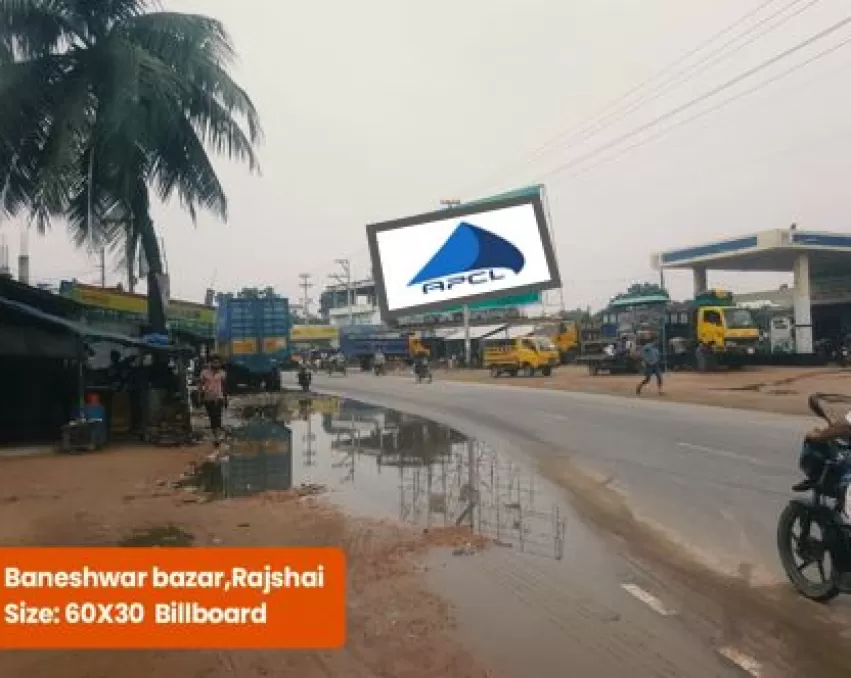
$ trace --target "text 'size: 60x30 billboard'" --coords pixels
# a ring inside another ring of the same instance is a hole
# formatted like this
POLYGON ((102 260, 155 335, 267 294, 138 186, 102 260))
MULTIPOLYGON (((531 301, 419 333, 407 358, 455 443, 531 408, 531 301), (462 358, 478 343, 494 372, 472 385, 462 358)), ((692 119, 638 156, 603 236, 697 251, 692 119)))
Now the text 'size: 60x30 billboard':
POLYGON ((556 288, 561 284, 540 193, 536 192, 516 197, 497 200, 366 226, 379 305, 383 319, 392 319, 407 314, 453 306, 470 301, 556 288))

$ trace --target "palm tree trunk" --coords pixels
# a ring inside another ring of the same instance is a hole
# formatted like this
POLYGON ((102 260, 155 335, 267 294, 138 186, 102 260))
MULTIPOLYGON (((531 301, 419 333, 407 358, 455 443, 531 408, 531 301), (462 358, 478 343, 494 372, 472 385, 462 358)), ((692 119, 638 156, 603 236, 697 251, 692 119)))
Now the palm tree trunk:
POLYGON ((160 248, 152 220, 145 215, 138 226, 140 237, 140 243, 148 265, 147 285, 148 291, 148 319, 151 332, 165 334, 167 330, 166 321, 166 312, 167 300, 164 295, 162 275, 163 271, 160 248))

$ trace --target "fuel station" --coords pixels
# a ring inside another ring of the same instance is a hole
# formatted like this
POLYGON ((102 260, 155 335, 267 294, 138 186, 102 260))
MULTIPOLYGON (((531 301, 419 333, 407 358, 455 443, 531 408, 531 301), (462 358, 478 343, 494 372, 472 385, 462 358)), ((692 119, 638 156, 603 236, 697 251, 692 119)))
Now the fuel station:
POLYGON ((851 330, 851 235, 825 232, 800 231, 794 227, 786 229, 774 229, 705 244, 666 251, 653 255, 653 265, 656 270, 690 269, 693 273, 695 295, 706 292, 708 271, 793 273, 794 283, 792 294, 796 351, 801 354, 813 353, 814 325, 819 334, 848 334, 851 330))

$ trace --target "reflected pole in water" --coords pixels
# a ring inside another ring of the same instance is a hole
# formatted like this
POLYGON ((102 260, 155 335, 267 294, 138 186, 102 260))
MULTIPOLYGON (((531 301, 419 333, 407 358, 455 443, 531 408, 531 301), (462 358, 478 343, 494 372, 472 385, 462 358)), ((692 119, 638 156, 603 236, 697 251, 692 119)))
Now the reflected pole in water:
POLYGON ((312 431, 312 415, 308 414, 306 418, 306 432, 302 437, 304 445, 304 467, 311 467, 315 465, 314 457, 315 451, 313 444, 316 440, 316 436, 312 431))
POLYGON ((475 464, 475 449, 473 440, 467 440, 468 466, 468 482, 470 493, 471 508, 470 513, 470 524, 471 530, 475 530, 474 508, 477 500, 477 494, 478 490, 476 481, 475 464))

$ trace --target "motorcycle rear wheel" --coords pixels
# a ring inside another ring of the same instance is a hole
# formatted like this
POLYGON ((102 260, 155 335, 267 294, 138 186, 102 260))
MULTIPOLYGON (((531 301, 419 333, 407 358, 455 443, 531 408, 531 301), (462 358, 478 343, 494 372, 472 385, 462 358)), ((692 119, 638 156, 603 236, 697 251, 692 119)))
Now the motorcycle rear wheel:
POLYGON ((777 544, 781 563, 788 578, 798 592, 803 596, 816 602, 826 602, 834 598, 840 593, 839 576, 834 557, 824 542, 825 534, 828 528, 818 514, 799 504, 790 502, 782 512, 778 522, 777 533, 777 544), (803 572, 815 564, 819 578, 818 583, 809 579, 803 572), (818 526, 821 535, 818 539, 812 535, 812 526, 818 526), (830 572, 825 571, 825 560, 830 560, 830 572), (796 525, 800 525, 800 530, 796 532, 796 525))

